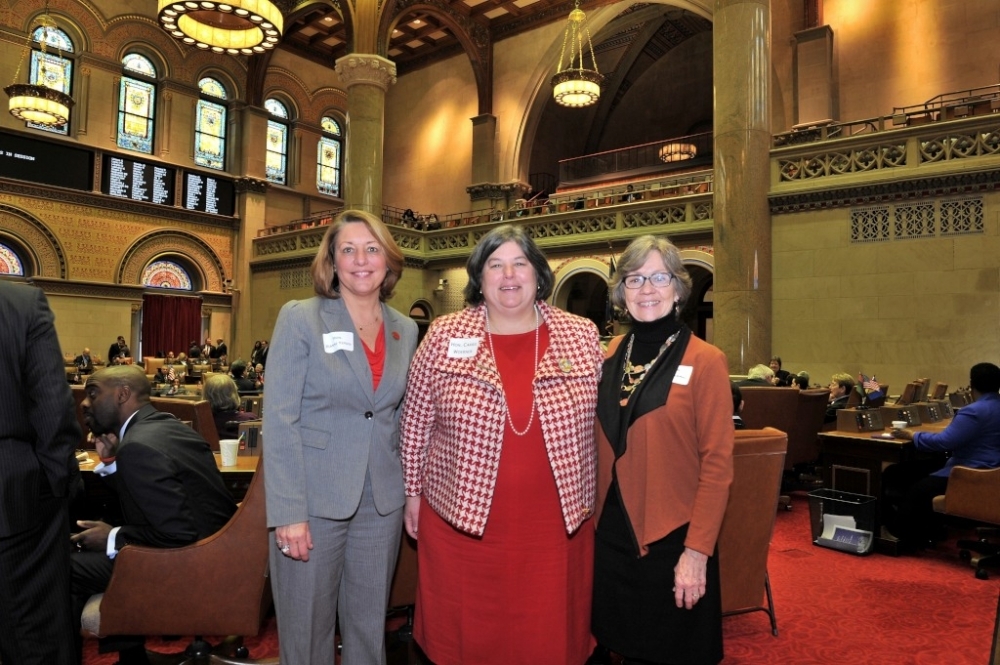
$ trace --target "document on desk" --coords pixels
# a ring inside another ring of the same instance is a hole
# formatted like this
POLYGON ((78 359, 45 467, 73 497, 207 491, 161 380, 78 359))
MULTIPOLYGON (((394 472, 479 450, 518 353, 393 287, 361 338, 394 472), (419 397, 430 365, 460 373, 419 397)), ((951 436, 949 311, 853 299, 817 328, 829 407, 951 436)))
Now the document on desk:
POLYGON ((872 532, 856 528, 856 522, 853 516, 843 515, 823 514, 823 520, 824 528, 822 534, 815 542, 819 545, 843 551, 861 554, 866 553, 870 548, 872 541, 872 532))

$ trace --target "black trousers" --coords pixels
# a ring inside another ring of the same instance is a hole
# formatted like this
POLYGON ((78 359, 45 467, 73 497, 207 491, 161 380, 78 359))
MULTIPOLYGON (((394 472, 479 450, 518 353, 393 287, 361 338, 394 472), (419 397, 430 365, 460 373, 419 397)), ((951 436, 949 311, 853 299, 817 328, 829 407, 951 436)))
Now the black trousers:
POLYGON ((74 641, 70 597, 68 500, 64 498, 53 497, 46 482, 39 500, 39 523, 29 530, 0 539, 0 661, 5 665, 72 665, 76 657, 73 650, 74 641))
MULTIPOLYGON (((114 562, 104 552, 74 552, 71 556, 71 589, 73 616, 78 654, 83 645, 80 637, 80 628, 82 612, 87 601, 91 596, 105 591, 112 575, 114 562)), ((114 651, 138 653, 141 658, 145 657, 144 645, 145 641, 144 636, 134 636, 116 635, 99 639, 98 653, 106 653, 114 651)), ((123 653, 120 662, 124 663, 129 662, 123 653)))
POLYGON ((883 472, 882 523, 893 536, 907 544, 922 545, 931 540, 942 540, 944 533, 943 517, 933 511, 933 498, 946 492, 948 477, 929 475, 940 468, 940 462, 930 461, 914 461, 889 466, 883 472))

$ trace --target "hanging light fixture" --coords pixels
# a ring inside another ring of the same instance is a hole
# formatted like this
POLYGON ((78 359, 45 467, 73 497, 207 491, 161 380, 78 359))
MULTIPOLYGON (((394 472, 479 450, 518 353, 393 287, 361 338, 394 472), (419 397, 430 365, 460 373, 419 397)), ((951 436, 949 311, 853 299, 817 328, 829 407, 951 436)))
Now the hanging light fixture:
POLYGON ((579 0, 577 0, 574 9, 569 14, 568 23, 564 32, 562 49, 556 73, 551 80, 554 98, 558 104, 568 107, 585 107, 596 103, 600 96, 600 89, 603 78, 598 71, 589 30, 584 24, 586 17, 585 13, 579 9, 579 0), (584 65, 585 45, 591 56, 592 69, 587 69, 584 65))
POLYGON ((695 145, 691 143, 673 142, 675 143, 668 143, 662 146, 659 151, 659 157, 661 161, 668 163, 692 159, 697 155, 697 149, 695 145))
POLYGON ((48 78, 46 74, 46 61, 45 54, 47 49, 48 31, 58 27, 48 14, 46 5, 46 11, 38 17, 37 22, 28 32, 26 44, 14 76, 14 82, 3 89, 9 98, 9 110, 12 115, 21 120, 48 127, 60 127, 68 122, 71 108, 75 101, 67 94, 57 89, 30 83, 17 83, 21 68, 31 50, 32 35, 40 28, 44 28, 38 43, 44 56, 38 60, 39 72, 38 80, 44 83, 48 78))
POLYGON ((283 27, 283 17, 280 10, 269 0, 226 0, 222 3, 211 0, 158 0, 158 17, 164 29, 181 42, 218 53, 247 54, 261 53, 276 46, 280 40, 283 27))

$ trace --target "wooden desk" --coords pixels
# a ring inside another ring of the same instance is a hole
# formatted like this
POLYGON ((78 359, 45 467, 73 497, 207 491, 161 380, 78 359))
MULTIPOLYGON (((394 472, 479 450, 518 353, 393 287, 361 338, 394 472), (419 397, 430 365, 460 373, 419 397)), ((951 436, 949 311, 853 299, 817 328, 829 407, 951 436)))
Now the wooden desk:
MULTIPOLYGON (((882 553, 896 555, 898 542, 887 533, 882 533, 881 523, 882 471, 889 465, 915 459, 932 459, 940 456, 942 467, 945 459, 942 453, 917 452, 911 440, 871 438, 876 432, 859 432, 825 431, 818 434, 824 470, 824 485, 830 489, 875 497, 876 501, 875 547, 882 553)), ((909 428, 913 431, 940 431, 947 423, 943 421, 927 426, 909 428)))
MULTIPOLYGON (((229 467, 221 465, 221 455, 218 451, 214 455, 216 464, 222 474, 225 485, 237 502, 241 501, 245 495, 260 458, 259 456, 238 456, 236 465, 229 467)), ((97 506, 102 514, 112 513, 117 510, 117 506, 109 507, 107 503, 111 493, 95 476, 93 471, 99 461, 96 451, 86 451, 88 455, 88 461, 80 461, 80 468, 83 478, 88 502, 97 506)))

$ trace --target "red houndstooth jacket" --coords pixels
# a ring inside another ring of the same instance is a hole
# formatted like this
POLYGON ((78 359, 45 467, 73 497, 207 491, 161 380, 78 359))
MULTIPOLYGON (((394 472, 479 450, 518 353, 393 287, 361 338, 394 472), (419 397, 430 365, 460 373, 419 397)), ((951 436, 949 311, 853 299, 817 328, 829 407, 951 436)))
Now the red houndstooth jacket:
MULTIPOLYGON (((498 371, 485 339, 485 309, 481 306, 436 319, 419 347, 411 365, 401 421, 401 449, 407 496, 423 495, 437 513, 456 528, 474 535, 482 535, 489 515, 502 447, 506 408, 498 371), (448 357, 450 341, 480 339, 475 355, 467 358, 448 357)), ((535 373, 533 384, 535 404, 560 499, 566 531, 572 534, 595 510, 595 451, 593 426, 603 355, 594 323, 539 302, 538 306, 549 331, 549 345, 535 373)))

